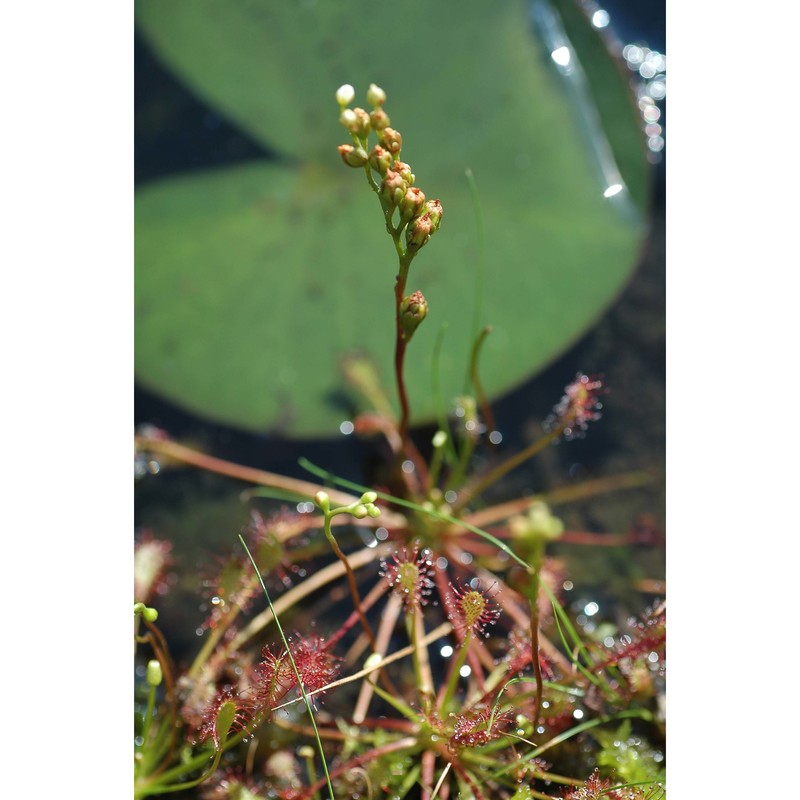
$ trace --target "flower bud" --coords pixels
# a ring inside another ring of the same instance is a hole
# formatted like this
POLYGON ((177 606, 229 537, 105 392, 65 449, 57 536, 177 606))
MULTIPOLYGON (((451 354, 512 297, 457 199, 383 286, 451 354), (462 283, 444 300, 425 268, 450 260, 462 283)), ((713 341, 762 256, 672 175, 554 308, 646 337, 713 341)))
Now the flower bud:
POLYGON ((402 146, 402 137, 400 133, 391 127, 385 127, 383 130, 379 131, 379 138, 384 147, 396 156, 400 153, 402 146))
POLYGON ((414 184, 415 177, 411 170, 411 168, 407 163, 396 160, 391 168, 395 171, 399 173, 408 184, 410 186, 414 184))
POLYGON ((329 496, 326 492, 321 490, 316 493, 314 497, 314 501, 319 508, 325 512, 329 511, 330 504, 330 500, 329 496))
POLYGON ((402 200, 408 188, 406 181, 397 173, 392 170, 387 170, 381 186, 381 196, 386 203, 391 208, 396 207, 402 200))
POLYGON ((380 132, 387 128, 390 124, 390 118, 382 108, 376 108, 370 114, 370 121, 372 129, 377 132, 380 132))
POLYGON ((406 231, 406 240, 408 248, 418 249, 425 245, 433 232, 433 228, 429 212, 424 214, 414 219, 409 225, 406 231))
POLYGON ((342 126, 348 131, 353 132, 358 123, 354 110, 350 108, 344 108, 340 114, 339 121, 342 126))
POLYGON ((361 498, 361 502, 365 504, 369 504, 374 503, 377 499, 377 493, 373 491, 369 491, 362 494, 361 498))
POLYGON ((425 194, 417 187, 409 187, 399 205, 400 215, 401 222, 407 222, 419 215, 425 201, 425 194))
POLYGON ((370 121, 369 114, 362 108, 346 108, 341 112, 339 120, 343 127, 351 133, 356 135, 361 139, 365 139, 368 135, 370 131, 370 121))
POLYGON ((375 84, 371 83, 367 92, 367 101, 374 107, 382 106, 386 99, 386 94, 384 90, 375 84))
POLYGON ((440 202, 437 198, 436 200, 430 200, 426 202, 425 207, 426 212, 430 215, 432 226, 431 234, 435 233, 438 229, 443 215, 443 210, 440 202))
POLYGON ((405 340, 408 341, 427 314, 428 310, 428 305, 426 300, 420 291, 415 292, 403 298, 400 308, 400 319, 405 340))
POLYGON ((355 518, 360 519, 364 518, 369 514, 368 509, 366 505, 362 504, 357 504, 353 509, 351 513, 355 518))
POLYGON ((336 93, 336 99, 341 109, 344 108, 352 102, 355 96, 355 91, 353 86, 349 84, 345 84, 340 86, 336 93))
POLYGON ((161 684, 163 677, 162 667, 159 661, 155 659, 153 659, 148 662, 146 672, 146 678, 148 685, 155 687, 161 684))
POLYGON ((530 506, 526 515, 514 516, 509 521, 509 528, 513 538, 520 540, 533 539, 554 540, 560 537, 564 530, 564 525, 562 521, 551 513, 547 504, 542 501, 533 501, 530 506))
POLYGON ((384 148, 379 145, 375 145, 369 156, 369 162, 371 167, 384 177, 387 171, 391 166, 393 161, 392 155, 384 148))
POLYGON ((338 146, 338 150, 345 164, 352 167, 362 167, 367 163, 368 155, 366 151, 361 147, 356 147, 346 144, 338 146))

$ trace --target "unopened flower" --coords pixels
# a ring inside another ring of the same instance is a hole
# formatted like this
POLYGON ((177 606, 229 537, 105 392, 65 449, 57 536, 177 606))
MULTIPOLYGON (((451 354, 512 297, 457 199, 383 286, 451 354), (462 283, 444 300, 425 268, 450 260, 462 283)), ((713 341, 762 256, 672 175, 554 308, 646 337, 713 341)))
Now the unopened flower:
POLYGON ((368 155, 366 151, 361 146, 355 147, 348 144, 338 145, 338 150, 345 164, 352 167, 362 167, 367 163, 368 155))
POLYGON ((355 91, 353 86, 349 84, 343 84, 336 92, 336 98, 337 102, 341 108, 348 106, 353 100, 355 96, 355 91))
POLYGON ((553 515, 545 502, 540 500, 533 500, 530 505, 528 511, 525 515, 518 515, 509 519, 509 530, 514 538, 522 540, 533 538, 548 540, 554 540, 560 537, 564 530, 564 525, 561 519, 553 515))
POLYGON ((367 92, 367 99, 370 105, 374 107, 381 107, 386 100, 386 93, 382 88, 373 83, 371 83, 367 92))
POLYGON ((346 108, 341 112, 339 120, 345 129, 359 137, 361 139, 365 139, 368 135, 370 131, 370 120, 369 115, 363 108, 356 108, 354 109, 346 108))
POLYGON ((400 320, 404 337, 406 341, 410 340, 414 332, 427 315, 428 309, 428 303, 423 295, 420 291, 416 291, 409 295, 403 298, 400 308, 400 320))
POLYGON ((381 196, 391 209, 395 207, 402 201, 408 188, 408 185, 401 175, 393 170, 387 170, 384 176, 380 191, 381 196))
POLYGON ((409 186, 413 185, 415 180, 415 176, 412 171, 410 165, 404 162, 395 159, 391 167, 395 172, 399 173, 409 186))
POLYGON ((418 249, 425 245, 428 241, 433 232, 433 226, 429 214, 426 213, 414 219, 409 225, 406 231, 406 240, 408 248, 418 249))
POLYGON ((385 111, 381 108, 375 108, 370 114, 370 123, 373 130, 379 133, 389 127, 391 122, 389 117, 385 111))
POLYGON ((491 591, 481 589, 479 581, 474 581, 476 588, 468 588, 461 585, 454 587, 452 583, 448 584, 453 594, 447 598, 448 616, 454 628, 459 628, 465 631, 488 636, 486 626, 495 624, 500 615, 500 609, 493 607, 491 591))
POLYGON ((411 186, 406 192, 399 205, 400 215, 401 222, 407 222, 419 215, 422 208, 425 202, 425 196, 421 189, 411 186))
POLYGON ((549 431, 562 427, 564 438, 568 440, 583 437, 588 427, 588 423, 600 419, 602 406, 599 396, 605 392, 602 381, 597 377, 578 373, 574 381, 565 387, 565 393, 559 402, 554 408, 552 413, 545 421, 545 426, 549 431))
POLYGON ((379 132, 379 137, 383 146, 396 157, 400 152, 402 148, 402 136, 398 131, 390 127, 386 127, 379 132))
POLYGON ((393 158, 389 151, 379 145, 375 145, 369 155, 369 162, 371 167, 382 176, 385 176, 392 164, 393 158))
POLYGON ((405 548, 392 554, 392 562, 383 562, 381 572, 391 587, 403 600, 406 611, 425 605, 434 585, 433 576, 434 572, 432 554, 428 548, 421 550, 416 546, 410 551, 405 548))
POLYGON ((439 199, 430 200, 425 203, 425 210, 429 216, 432 224, 432 229, 431 233, 435 233, 439 228, 443 213, 443 210, 439 199))

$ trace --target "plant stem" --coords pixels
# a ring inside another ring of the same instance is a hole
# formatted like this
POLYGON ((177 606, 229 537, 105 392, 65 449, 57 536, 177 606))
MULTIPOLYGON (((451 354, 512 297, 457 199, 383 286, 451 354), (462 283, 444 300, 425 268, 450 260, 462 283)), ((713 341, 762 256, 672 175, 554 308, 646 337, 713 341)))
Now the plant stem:
POLYGON ((456 514, 468 504, 474 497, 478 496, 486 489, 519 465, 537 454, 562 434, 564 425, 561 425, 535 441, 526 448, 495 467, 483 476, 465 487, 453 507, 452 513, 456 514))
POLYGON ((331 513, 326 510, 324 524, 324 533, 335 553, 342 563, 345 569, 351 594, 355 608, 358 613, 361 624, 364 631, 369 640, 373 652, 377 652, 377 647, 373 631, 363 611, 361 599, 353 571, 348 561, 346 556, 340 548, 331 531, 331 513))

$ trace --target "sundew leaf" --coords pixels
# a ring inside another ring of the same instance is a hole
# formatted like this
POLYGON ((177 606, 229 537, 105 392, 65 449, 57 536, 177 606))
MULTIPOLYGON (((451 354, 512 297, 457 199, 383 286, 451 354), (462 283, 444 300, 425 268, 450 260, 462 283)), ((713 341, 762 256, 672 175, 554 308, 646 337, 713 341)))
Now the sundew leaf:
MULTIPOLYGON (((394 248, 384 230, 378 203, 359 171, 343 166, 335 147, 348 139, 338 124, 333 92, 343 82, 353 83, 361 96, 373 80, 388 92, 387 111, 404 138, 403 160, 410 162, 427 197, 440 197, 445 213, 440 232, 413 262, 408 288, 425 293, 432 318, 416 332, 406 362, 414 422, 430 421, 435 414, 429 362, 440 323, 449 325, 439 361, 441 389, 446 400, 461 391, 469 357, 478 253, 476 225, 465 169, 472 169, 480 194, 487 255, 481 323, 493 325, 481 359, 481 382, 492 396, 508 390, 554 359, 594 322, 622 288, 633 268, 642 229, 628 191, 608 199, 581 121, 546 51, 531 32, 524 3, 463 2, 457 12, 445 3, 403 3, 401 20, 391 3, 230 3, 174 0, 136 3, 138 21, 156 50, 195 91, 286 160, 254 163, 161 181, 144 187, 136 197, 136 375, 141 384, 199 415, 245 429, 301 436, 331 435, 351 410, 342 401, 341 357, 351 350, 367 351, 392 390, 394 248)), ((627 165, 631 181, 643 183, 644 157, 627 165)))

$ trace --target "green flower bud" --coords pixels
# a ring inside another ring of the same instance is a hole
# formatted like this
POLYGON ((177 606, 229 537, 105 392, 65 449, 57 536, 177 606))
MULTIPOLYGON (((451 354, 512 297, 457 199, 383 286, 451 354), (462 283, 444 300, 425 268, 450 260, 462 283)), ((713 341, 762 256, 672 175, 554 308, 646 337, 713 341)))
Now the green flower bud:
POLYGON ((362 504, 358 504, 353 508, 351 512, 354 517, 358 519, 362 519, 369 515, 368 509, 366 505, 362 504))
POLYGON ((400 153, 402 146, 402 137, 400 133, 391 127, 385 127, 383 130, 379 131, 379 138, 383 146, 391 153, 396 156, 400 153))
POLYGON ((440 202, 437 198, 436 200, 430 200, 425 203, 425 211, 429 214, 432 225, 432 234, 438 230, 441 220, 443 214, 443 210, 440 202))
POLYGON ((404 162, 395 159, 392 169, 396 172, 399 173, 409 186, 413 185, 415 180, 415 175, 412 173, 410 165, 404 162))
POLYGON ((337 148, 345 164, 352 167, 362 167, 367 163, 368 155, 366 151, 361 147, 357 147, 347 144, 343 144, 337 148))
POLYGON ((384 148, 379 145, 375 145, 369 156, 370 167, 384 177, 392 164, 393 158, 391 154, 384 148))
POLYGON ((148 662, 146 670, 146 680, 149 685, 155 687, 160 685, 163 679, 163 674, 161 665, 159 661, 155 659, 153 659, 148 662))
POLYGON ((390 124, 390 118, 382 108, 377 108, 370 113, 370 123, 373 130, 377 132, 380 132, 386 129, 390 124))
POLYGON ((326 492, 321 490, 316 493, 314 497, 314 501, 319 508, 324 512, 328 511, 330 507, 330 500, 329 496, 326 492))
POLYGON ((149 622, 155 622, 158 618, 158 612, 155 608, 147 607, 143 610, 142 614, 145 620, 149 622))
POLYGON ((340 112, 339 122, 347 131, 353 132, 358 125, 358 121, 354 110, 349 108, 345 108, 340 112))
POLYGON ((406 230, 406 241, 409 249, 418 249, 425 245, 433 232, 433 226, 431 220, 430 215, 427 213, 414 219, 408 226, 406 230))
POLYGON ((410 340, 413 334, 428 312, 428 305, 426 300, 420 291, 416 291, 410 295, 403 298, 400 308, 400 319, 405 340, 410 340))
POLYGON ((371 128, 370 116, 363 108, 355 108, 354 111, 357 122, 357 128, 352 132, 362 139, 366 139, 370 132, 371 128))
POLYGON ((417 187, 409 187, 399 205, 400 215, 401 222, 407 222, 419 215, 422 208, 425 202, 425 194, 417 187))
POLYGON ((509 522, 509 528, 513 537, 519 539, 535 538, 549 540, 554 540, 560 537, 564 529, 564 523, 552 514, 547 504, 541 501, 532 502, 526 515, 513 517, 509 522))
POLYGON ((371 518, 376 518, 380 517, 381 513, 381 509, 374 504, 370 503, 366 506, 368 514, 371 518))
POLYGON ((370 123, 369 114, 362 108, 346 108, 341 112, 339 120, 344 128, 361 139, 365 139, 368 135, 370 131, 370 123))
POLYGON ((396 172, 392 170, 387 170, 381 186, 381 196, 386 203, 391 208, 396 207, 402 200, 408 188, 406 181, 396 172))
POLYGON ((439 429, 434 435, 432 441, 433 447, 438 449, 444 446, 447 440, 447 433, 439 429))
POLYGON ((370 504, 376 501, 378 496, 376 492, 372 491, 368 491, 361 495, 361 502, 365 504, 370 504))

